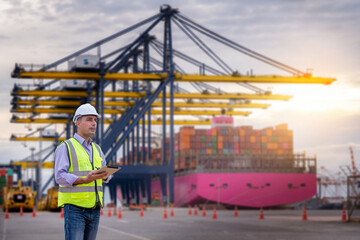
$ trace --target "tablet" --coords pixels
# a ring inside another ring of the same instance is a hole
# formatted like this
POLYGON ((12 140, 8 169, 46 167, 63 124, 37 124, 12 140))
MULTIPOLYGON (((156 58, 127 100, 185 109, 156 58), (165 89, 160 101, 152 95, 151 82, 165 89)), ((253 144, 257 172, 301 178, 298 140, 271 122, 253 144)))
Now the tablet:
POLYGON ((113 174, 119 170, 121 169, 121 167, 107 166, 103 166, 100 168, 95 170, 95 174, 100 174, 106 172, 109 174, 106 176, 109 176, 113 174))

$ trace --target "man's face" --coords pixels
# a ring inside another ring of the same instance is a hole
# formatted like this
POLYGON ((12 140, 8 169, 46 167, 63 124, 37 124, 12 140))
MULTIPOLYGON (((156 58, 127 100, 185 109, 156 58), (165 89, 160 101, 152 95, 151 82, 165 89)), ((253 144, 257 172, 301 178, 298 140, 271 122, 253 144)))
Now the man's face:
POLYGON ((90 115, 87 115, 83 116, 76 121, 77 130, 79 135, 83 137, 90 137, 94 135, 95 135, 96 131, 97 123, 97 117, 95 116, 90 115))

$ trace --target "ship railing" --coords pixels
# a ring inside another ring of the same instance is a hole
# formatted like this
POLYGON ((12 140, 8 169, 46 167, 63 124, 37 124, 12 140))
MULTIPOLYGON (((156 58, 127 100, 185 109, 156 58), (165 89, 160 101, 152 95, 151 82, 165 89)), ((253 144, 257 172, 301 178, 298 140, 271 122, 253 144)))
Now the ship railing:
POLYGON ((176 172, 196 172, 200 173, 223 172, 277 172, 300 173, 316 173, 316 157, 306 157, 305 154, 295 154, 279 156, 280 155, 251 155, 253 156, 234 154, 188 154, 183 157, 184 165, 176 172))

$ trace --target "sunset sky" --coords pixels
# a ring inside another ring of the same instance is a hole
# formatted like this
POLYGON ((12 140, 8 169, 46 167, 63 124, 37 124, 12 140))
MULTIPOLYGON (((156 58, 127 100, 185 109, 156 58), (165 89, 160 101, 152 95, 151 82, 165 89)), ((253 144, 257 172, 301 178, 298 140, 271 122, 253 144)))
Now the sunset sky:
MULTIPOLYGON (((360 168, 360 48, 360 2, 355 0, 333 1, 324 0, 312 1, 301 0, 287 1, 280 0, 270 1, 263 0, 245 1, 183 0, 185 1, 167 1, 173 8, 178 8, 182 14, 189 17, 198 23, 252 50, 303 71, 311 68, 314 76, 334 78, 338 80, 330 85, 256 85, 266 90, 270 88, 275 94, 293 95, 292 99, 285 102, 273 101, 267 110, 250 110, 254 113, 247 117, 236 117, 236 125, 251 125, 259 129, 281 123, 288 123, 290 129, 294 129, 294 147, 296 152, 305 152, 310 155, 317 155, 319 166, 324 166, 334 172, 339 171, 339 165, 350 165, 349 146, 353 147, 358 168, 360 168)), ((21 82, 9 76, 16 62, 48 64, 101 39, 158 13, 163 1, 68 0, 59 1, 55 0, 3 0, 0 4, 0 46, 1 50, 0 65, 1 86, 0 91, 0 144, 1 163, 7 163, 10 159, 18 160, 30 155, 29 146, 39 147, 39 143, 28 143, 27 149, 21 143, 8 141, 12 133, 30 133, 22 124, 10 124, 11 91, 15 82, 21 82)), ((265 74, 286 74, 240 54, 231 52, 228 48, 214 45, 214 51, 221 53, 224 60, 235 69, 243 73, 251 69, 258 75, 265 74)), ((186 36, 175 33, 174 38, 174 48, 178 47, 191 54, 197 46, 187 45, 186 36)), ((224 85, 224 89, 231 93, 231 87, 224 85)), ((130 37, 135 37, 140 34, 139 30, 130 37)))

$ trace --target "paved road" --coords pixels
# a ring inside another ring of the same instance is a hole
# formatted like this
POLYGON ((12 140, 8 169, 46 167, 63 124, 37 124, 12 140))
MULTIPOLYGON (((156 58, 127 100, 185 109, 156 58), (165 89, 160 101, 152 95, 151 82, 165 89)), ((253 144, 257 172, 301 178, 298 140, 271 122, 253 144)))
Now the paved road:
MULTIPOLYGON (((106 210, 101 219, 98 235, 99 240, 121 239, 132 240, 160 240, 165 239, 180 240, 199 239, 214 240, 262 239, 273 240, 328 239, 343 239, 360 239, 360 223, 347 223, 341 221, 341 210, 314 210, 308 211, 308 221, 302 221, 302 210, 264 210, 265 220, 259 220, 259 211, 253 210, 239 210, 239 217, 234 217, 233 211, 227 210, 217 211, 217 220, 212 219, 213 211, 207 210, 207 216, 203 217, 200 210, 199 215, 188 215, 188 209, 175 209, 175 216, 171 217, 168 212, 168 219, 163 219, 163 209, 147 209, 143 217, 139 217, 139 211, 123 210, 123 219, 118 219, 116 215, 108 218, 106 210)), ((32 240, 64 239, 63 228, 63 221, 60 217, 60 213, 38 212, 36 218, 32 218, 31 213, 25 213, 21 218, 18 213, 11 213, 10 219, 4 219, 4 213, 0 212, 0 240, 17 240, 21 239, 32 240)))

